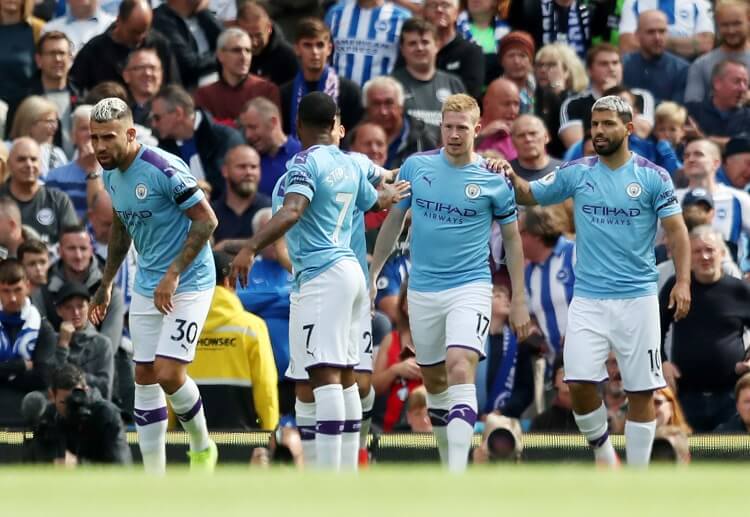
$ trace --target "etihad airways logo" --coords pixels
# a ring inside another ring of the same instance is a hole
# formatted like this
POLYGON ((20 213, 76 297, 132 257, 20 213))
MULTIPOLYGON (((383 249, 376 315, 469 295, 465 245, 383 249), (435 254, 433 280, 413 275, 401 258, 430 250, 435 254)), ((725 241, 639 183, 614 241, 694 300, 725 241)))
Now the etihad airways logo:
POLYGON ((455 224, 463 224, 464 218, 476 216, 478 212, 470 208, 463 208, 449 203, 445 203, 418 198, 414 201, 418 208, 424 209, 424 215, 428 218, 443 222, 455 224))
POLYGON ((625 208, 611 207, 599 205, 592 205, 584 204, 582 208, 583 213, 590 216, 590 222, 599 225, 629 226, 633 224, 632 220, 641 214, 641 210, 637 208, 625 208))

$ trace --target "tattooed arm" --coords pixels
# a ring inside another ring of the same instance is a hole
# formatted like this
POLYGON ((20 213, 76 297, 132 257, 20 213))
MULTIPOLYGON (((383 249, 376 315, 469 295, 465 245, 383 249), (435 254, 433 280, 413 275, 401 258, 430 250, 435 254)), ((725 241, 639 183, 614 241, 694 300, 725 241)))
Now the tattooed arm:
POLYGON ((113 222, 110 239, 108 245, 108 250, 107 259, 104 268, 102 280, 90 306, 89 315, 90 321, 95 325, 99 325, 106 315, 111 298, 112 286, 113 281, 118 271, 130 248, 132 240, 125 227, 117 214, 113 213, 113 222))
POLYGON ((187 236, 180 253, 171 264, 162 280, 154 291, 154 304, 159 311, 165 314, 173 310, 172 298, 179 282, 179 276, 193 261, 210 239, 218 223, 216 215, 205 198, 184 212, 191 220, 191 225, 187 236))

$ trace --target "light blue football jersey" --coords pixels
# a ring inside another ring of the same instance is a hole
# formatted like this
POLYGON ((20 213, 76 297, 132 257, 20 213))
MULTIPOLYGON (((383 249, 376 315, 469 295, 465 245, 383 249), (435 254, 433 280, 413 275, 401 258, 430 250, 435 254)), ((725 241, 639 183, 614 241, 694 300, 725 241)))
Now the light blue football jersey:
POLYGON ((475 282, 490 282, 489 245, 491 225, 494 218, 503 226, 517 220, 517 212, 513 189, 505 177, 489 171, 480 158, 460 168, 452 165, 445 156, 443 149, 410 156, 400 168, 399 179, 411 182, 411 196, 398 204, 401 209, 412 208, 412 221, 410 250, 412 264, 408 287, 416 291, 436 292, 475 282))
POLYGON ((670 176, 666 171, 634 153, 630 160, 617 170, 611 170, 595 156, 566 163, 545 177, 531 183, 531 191, 536 201, 543 205, 556 204, 572 197, 574 202, 574 213, 577 238, 574 294, 579 297, 602 299, 624 299, 656 294, 658 273, 655 266, 654 243, 658 219, 681 213, 670 176))
MULTIPOLYGON (((138 254, 134 291, 143 296, 150 297, 171 264, 181 251, 192 222, 183 212, 204 199, 204 193, 197 185, 186 164, 179 158, 160 149, 142 145, 134 161, 125 172, 118 169, 105 170, 103 174, 104 184, 112 199, 114 210, 132 238, 138 254)), ((195 259, 181 275, 176 293, 201 291, 213 288, 215 284, 215 269, 210 246, 208 242, 195 259)))
MULTIPOLYGON (((339 261, 346 258, 357 259, 351 248, 353 213, 356 207, 364 212, 373 206, 377 200, 377 192, 367 180, 370 174, 365 171, 363 160, 349 155, 332 145, 310 147, 294 156, 287 168, 283 196, 293 193, 305 196, 311 203, 295 226, 286 233, 286 240, 298 285, 305 283, 323 272, 339 261)), ((377 167, 368 160, 367 167, 377 167)))
MULTIPOLYGON (((369 281, 369 266, 367 260, 367 250, 365 230, 365 212, 356 207, 353 213, 352 229, 350 246, 356 257, 365 276, 365 279, 369 281)), ((360 153, 348 152, 348 156, 356 162, 360 164, 361 170, 367 175, 367 180, 371 185, 376 186, 380 183, 384 170, 376 165, 366 156, 360 153)))

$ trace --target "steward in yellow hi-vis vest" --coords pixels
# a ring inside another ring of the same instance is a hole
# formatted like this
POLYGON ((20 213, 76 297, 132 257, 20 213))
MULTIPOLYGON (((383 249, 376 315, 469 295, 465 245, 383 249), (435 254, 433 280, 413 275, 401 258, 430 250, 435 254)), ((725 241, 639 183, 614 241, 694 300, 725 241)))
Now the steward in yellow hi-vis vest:
POLYGON ((214 252, 217 274, 217 285, 208 315, 198 342, 194 362, 188 367, 188 373, 198 385, 204 404, 208 426, 211 431, 230 429, 258 429, 273 430, 279 422, 277 371, 266 324, 260 317, 245 311, 237 295, 228 288, 229 257, 222 253, 214 252))

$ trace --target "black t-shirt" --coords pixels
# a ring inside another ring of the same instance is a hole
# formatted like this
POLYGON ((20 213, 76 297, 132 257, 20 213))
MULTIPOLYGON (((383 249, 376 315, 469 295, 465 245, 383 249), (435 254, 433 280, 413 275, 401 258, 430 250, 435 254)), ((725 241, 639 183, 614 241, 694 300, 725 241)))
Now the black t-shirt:
POLYGON ((212 203, 212 207, 218 219, 218 225, 213 235, 216 244, 227 239, 244 239, 252 236, 252 220, 256 213, 262 208, 271 207, 271 199, 264 194, 258 192, 249 208, 238 216, 226 203, 226 198, 223 196, 212 203))
POLYGON ((517 158, 509 162, 515 173, 527 181, 535 181, 545 176, 556 169, 562 162, 550 157, 548 165, 540 169, 529 169, 522 166, 517 158))
POLYGON ((690 310, 685 318, 677 322, 672 322, 673 310, 667 309, 670 293, 675 283, 675 276, 668 280, 659 294, 662 342, 671 323, 673 327, 673 342, 671 360, 682 373, 678 381, 680 391, 693 392, 708 392, 731 391, 737 379, 735 364, 743 359, 745 352, 743 338, 744 327, 750 327, 750 284, 734 277, 724 276, 714 284, 701 284, 692 277, 691 284, 692 301, 690 310))
MULTIPOLYGON (((584 138, 590 137, 591 121, 591 110, 598 97, 595 97, 593 91, 589 89, 577 95, 569 97, 563 102, 560 111, 560 123, 559 132, 575 124, 583 124, 584 138)), ((648 119, 653 120, 654 112, 654 103, 653 96, 648 92, 644 90, 634 88, 629 90, 635 95, 636 103, 635 110, 648 119)))

